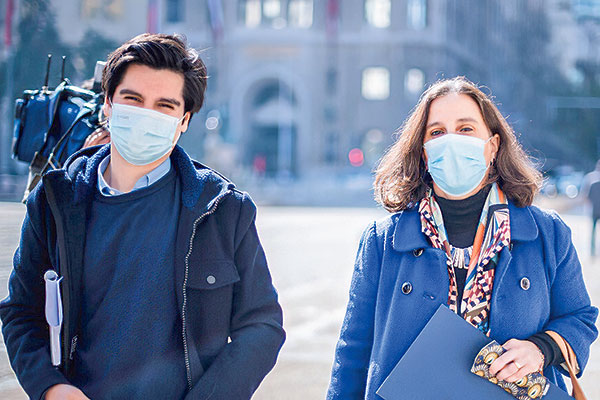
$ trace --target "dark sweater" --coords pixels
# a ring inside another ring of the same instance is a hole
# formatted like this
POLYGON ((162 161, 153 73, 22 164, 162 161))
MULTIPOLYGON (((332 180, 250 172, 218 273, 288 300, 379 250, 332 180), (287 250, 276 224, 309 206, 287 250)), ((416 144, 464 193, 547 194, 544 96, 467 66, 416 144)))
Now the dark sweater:
MULTIPOLYGON (((436 200, 439 205, 441 210, 448 239, 452 246, 460 248, 467 248, 473 244, 481 213, 491 187, 492 186, 488 185, 477 193, 470 197, 460 200, 451 200, 440 197, 434 194, 436 200)), ((544 355, 544 369, 549 365, 558 365, 564 361, 559 347, 550 336, 543 332, 540 332, 527 339, 538 346, 544 355)), ((457 282, 457 304, 460 306, 464 292, 467 269, 455 269, 455 273, 457 282)))
POLYGON ((177 305, 174 269, 175 243, 181 200, 181 188, 176 172, 172 170, 149 187, 113 197, 107 197, 97 193, 92 204, 87 230, 84 258, 83 283, 82 333, 76 354, 76 375, 73 383, 93 399, 139 399, 160 398, 183 399, 187 386, 182 337, 182 326, 177 305))

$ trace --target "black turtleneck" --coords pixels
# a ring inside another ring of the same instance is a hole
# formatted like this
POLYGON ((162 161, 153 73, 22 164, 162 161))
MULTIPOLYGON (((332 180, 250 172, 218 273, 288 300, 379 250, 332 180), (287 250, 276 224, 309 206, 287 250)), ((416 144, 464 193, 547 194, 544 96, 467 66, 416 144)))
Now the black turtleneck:
POLYGON ((473 244, 477 228, 483 207, 492 185, 488 185, 475 194, 465 199, 457 200, 451 200, 440 197, 436 194, 434 194, 435 199, 440 207, 442 213, 444 225, 447 233, 449 242, 455 247, 466 248, 473 244))
MULTIPOLYGON (((465 199, 457 200, 452 200, 440 197, 434 193, 434 196, 441 210, 445 229, 447 234, 448 240, 452 246, 460 248, 465 248, 469 247, 473 244, 483 207, 492 185, 488 185, 477 193, 465 199)), ((544 369, 549 365, 558 365, 564 361, 559 347, 550 336, 543 332, 540 332, 527 339, 539 347, 545 357, 544 369)), ((457 300, 459 307, 462 301, 467 272, 467 268, 454 269, 457 282, 457 300)))

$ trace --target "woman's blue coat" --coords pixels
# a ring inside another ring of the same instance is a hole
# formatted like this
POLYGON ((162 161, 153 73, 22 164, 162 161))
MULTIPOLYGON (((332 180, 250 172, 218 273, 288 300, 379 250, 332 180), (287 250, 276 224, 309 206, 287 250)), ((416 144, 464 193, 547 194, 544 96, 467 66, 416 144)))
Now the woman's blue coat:
MULTIPOLYGON (((361 240, 350 290, 350 297, 337 348, 327 399, 380 399, 375 393, 441 303, 447 304, 449 282, 445 254, 442 250, 433 248, 422 230, 417 208, 411 208, 371 224, 365 231, 361 240), (401 288, 406 281, 413 285, 410 293, 404 294, 401 288)), ((597 336, 596 321, 598 310, 592 306, 583 279, 581 266, 571 239, 570 230, 556 214, 543 211, 534 206, 520 208, 509 202, 511 233, 511 246, 502 249, 496 269, 491 303, 490 320, 491 337, 501 344, 512 338, 525 339, 540 331, 553 330, 562 335, 572 347, 582 371, 588 360, 590 346, 597 336), (520 286, 523 277, 529 278, 530 286, 526 291, 520 286)), ((543 372, 551 381, 564 388, 562 378, 555 367, 549 367, 543 372)))

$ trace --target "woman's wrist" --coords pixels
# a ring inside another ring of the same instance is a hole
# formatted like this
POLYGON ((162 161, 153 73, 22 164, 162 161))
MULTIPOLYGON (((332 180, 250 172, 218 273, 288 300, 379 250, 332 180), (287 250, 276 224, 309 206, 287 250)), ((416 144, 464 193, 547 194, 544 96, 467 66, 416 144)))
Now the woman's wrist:
POLYGON ((544 354, 540 348, 539 346, 532 342, 534 344, 537 351, 539 353, 540 361, 536 370, 537 371, 541 373, 542 373, 545 366, 545 358, 544 354))
POLYGON ((543 368, 547 368, 549 366, 557 366, 564 362, 564 359, 561 352, 559 347, 549 335, 544 332, 540 332, 533 335, 527 339, 538 347, 542 353, 544 357, 544 363, 543 368))

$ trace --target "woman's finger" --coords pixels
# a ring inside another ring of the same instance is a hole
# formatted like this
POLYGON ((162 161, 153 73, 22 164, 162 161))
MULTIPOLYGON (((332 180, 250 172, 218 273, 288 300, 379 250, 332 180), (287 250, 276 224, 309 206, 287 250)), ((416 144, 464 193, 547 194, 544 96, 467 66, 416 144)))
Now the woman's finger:
POLYGON ((501 380, 506 381, 508 377, 510 377, 518 373, 520 370, 514 362, 510 362, 501 369, 495 376, 498 380, 501 380))
POLYGON ((500 371, 512 362, 516 357, 516 351, 506 351, 491 364, 489 371, 492 376, 496 376, 500 371))
POLYGON ((505 350, 510 350, 516 347, 518 347, 521 341, 513 338, 505 342, 502 346, 505 350))
MULTIPOLYGON (((529 374, 535 372, 535 368, 531 367, 528 363, 526 365, 519 368, 516 373, 513 374, 507 377, 504 380, 508 382, 516 382, 522 379, 529 374)), ((513 362, 518 367, 519 367, 519 363, 513 362)))
POLYGON ((99 139, 103 139, 109 136, 109 131, 104 129, 100 130, 102 131, 97 132, 97 134, 96 134, 99 139))

